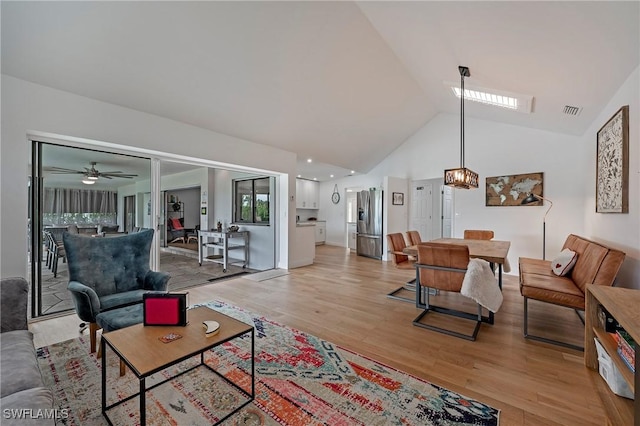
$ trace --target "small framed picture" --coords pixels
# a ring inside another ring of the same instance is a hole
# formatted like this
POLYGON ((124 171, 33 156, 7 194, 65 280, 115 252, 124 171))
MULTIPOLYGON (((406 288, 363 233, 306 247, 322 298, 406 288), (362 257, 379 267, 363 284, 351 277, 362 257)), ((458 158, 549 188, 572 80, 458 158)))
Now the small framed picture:
POLYGON ((404 203, 404 194, 399 192, 393 192, 392 195, 392 204, 395 205, 403 205, 404 203))

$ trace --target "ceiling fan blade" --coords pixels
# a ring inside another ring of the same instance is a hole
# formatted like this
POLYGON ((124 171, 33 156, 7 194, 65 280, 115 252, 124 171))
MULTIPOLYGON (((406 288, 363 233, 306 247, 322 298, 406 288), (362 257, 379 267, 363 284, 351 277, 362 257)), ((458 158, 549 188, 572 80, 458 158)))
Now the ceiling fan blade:
POLYGON ((110 178, 114 177, 121 178, 125 178, 130 179, 134 177, 135 177, 139 176, 135 174, 107 173, 100 173, 100 176, 108 177, 110 178))
POLYGON ((44 167, 43 170, 57 174, 71 173, 72 174, 84 174, 85 172, 77 170, 70 169, 57 167, 44 167))

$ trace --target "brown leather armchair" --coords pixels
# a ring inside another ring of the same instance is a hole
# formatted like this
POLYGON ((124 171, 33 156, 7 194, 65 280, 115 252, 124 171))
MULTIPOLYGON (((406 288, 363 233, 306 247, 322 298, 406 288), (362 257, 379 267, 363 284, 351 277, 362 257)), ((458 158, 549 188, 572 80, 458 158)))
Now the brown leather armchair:
POLYGON ((459 245, 428 242, 418 245, 418 259, 416 264, 417 272, 417 279, 416 302, 421 296, 424 301, 424 311, 414 319, 413 325, 461 338, 474 341, 476 338, 482 322, 489 322, 488 318, 482 317, 482 306, 477 305, 477 314, 442 307, 430 304, 428 289, 436 289, 449 292, 460 292, 469 262, 469 248, 465 245, 459 245), (420 321, 430 312, 435 312, 475 321, 475 327, 470 335, 424 323, 420 321))
MULTIPOLYGON (((415 261, 403 252, 403 250, 406 246, 405 239, 401 233, 387 234, 388 249, 392 260, 395 267, 399 269, 410 270, 415 271, 415 261)), ((404 290, 414 292, 415 290, 415 279, 412 279, 404 285, 387 294, 388 297, 393 299, 412 302, 414 298, 409 298, 396 295, 404 290)))

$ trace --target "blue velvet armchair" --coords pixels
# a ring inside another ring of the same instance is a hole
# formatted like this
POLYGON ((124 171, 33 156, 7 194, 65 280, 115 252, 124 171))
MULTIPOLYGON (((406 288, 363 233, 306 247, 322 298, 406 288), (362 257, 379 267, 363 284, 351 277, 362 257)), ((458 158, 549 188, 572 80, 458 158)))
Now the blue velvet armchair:
POLYGON ((91 352, 96 351, 96 336, 98 328, 96 317, 100 312, 142 302, 142 295, 149 291, 166 291, 170 275, 150 270, 149 266, 151 245, 154 232, 151 228, 135 233, 116 237, 100 238, 63 233, 63 241, 67 258, 69 277, 68 288, 72 295, 76 311, 80 319, 89 323, 91 352))

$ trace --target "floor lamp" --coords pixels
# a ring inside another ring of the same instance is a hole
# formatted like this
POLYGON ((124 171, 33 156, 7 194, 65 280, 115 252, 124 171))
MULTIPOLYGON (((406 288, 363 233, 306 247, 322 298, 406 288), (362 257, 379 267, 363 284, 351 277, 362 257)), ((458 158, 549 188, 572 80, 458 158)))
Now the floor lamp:
POLYGON ((543 218, 543 260, 546 260, 546 250, 545 252, 546 244, 546 217, 553 205, 551 201, 541 196, 536 194, 531 193, 520 203, 523 205, 530 204, 536 202, 540 200, 543 201, 547 201, 550 205, 545 214, 543 218))

